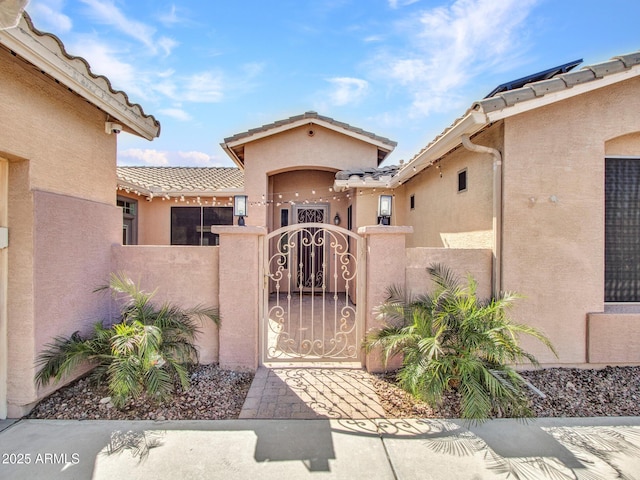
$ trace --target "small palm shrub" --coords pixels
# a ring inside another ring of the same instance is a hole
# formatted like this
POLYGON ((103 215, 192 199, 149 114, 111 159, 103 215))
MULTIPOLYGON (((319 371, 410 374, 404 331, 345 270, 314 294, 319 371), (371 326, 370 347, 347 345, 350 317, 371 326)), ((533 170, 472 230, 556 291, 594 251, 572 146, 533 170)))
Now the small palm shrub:
POLYGON ((188 367, 197 362, 197 351, 193 343, 199 333, 198 327, 202 319, 207 318, 219 325, 220 320, 217 308, 203 307, 183 309, 167 302, 158 307, 151 302, 155 292, 147 293, 125 275, 121 273, 111 275, 109 284, 99 288, 95 291, 110 290, 121 306, 118 322, 108 327, 102 322, 95 323, 91 335, 84 337, 77 331, 69 337, 56 337, 39 356, 36 363, 38 369, 35 379, 37 385, 46 385, 54 378, 56 382, 84 362, 95 365, 89 376, 97 383, 106 382, 113 404, 120 409, 130 399, 146 393, 151 398, 164 401, 173 391, 177 384, 186 390, 189 386, 188 367))
POLYGON ((459 395, 462 418, 477 422, 488 419, 493 415, 521 417, 533 416, 525 392, 525 382, 513 366, 526 361, 538 366, 536 358, 519 347, 519 335, 526 334, 539 340, 555 354, 555 350, 548 339, 533 327, 512 322, 507 315, 507 310, 517 298, 516 294, 505 293, 488 300, 478 299, 476 292, 476 283, 470 276, 464 286, 449 269, 441 265, 432 265, 428 270, 435 284, 434 293, 411 297, 396 287, 389 288, 386 302, 377 311, 385 321, 385 327, 368 335, 364 344, 367 351, 380 347, 386 364, 390 357, 401 354, 404 360, 397 376, 400 387, 434 407, 441 403, 445 392, 456 391, 459 395))

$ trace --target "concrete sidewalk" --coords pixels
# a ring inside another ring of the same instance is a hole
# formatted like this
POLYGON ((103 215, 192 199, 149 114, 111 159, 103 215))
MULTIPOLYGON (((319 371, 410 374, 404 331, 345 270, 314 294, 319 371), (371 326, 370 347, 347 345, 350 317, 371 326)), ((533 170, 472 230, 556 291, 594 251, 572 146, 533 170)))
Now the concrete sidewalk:
POLYGON ((0 479, 118 479, 243 479, 248 478, 275 479, 322 478, 367 479, 474 479, 512 478, 527 479, 587 478, 591 479, 640 478, 640 417, 543 419, 527 422, 506 419, 489 421, 480 426, 467 428, 463 422, 455 420, 380 419, 376 420, 262 420, 135 422, 129 421, 74 421, 22 420, 12 424, 0 432, 0 479))

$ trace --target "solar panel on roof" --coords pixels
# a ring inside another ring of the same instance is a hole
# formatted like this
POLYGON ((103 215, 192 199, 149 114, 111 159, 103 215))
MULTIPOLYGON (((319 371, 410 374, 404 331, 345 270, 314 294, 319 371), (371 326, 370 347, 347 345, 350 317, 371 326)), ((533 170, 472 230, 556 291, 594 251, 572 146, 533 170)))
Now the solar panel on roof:
POLYGON ((567 73, 578 65, 582 63, 584 59, 580 59, 555 67, 505 83, 499 85, 483 98, 489 98, 499 93, 520 88, 529 83, 545 80, 551 78, 556 75, 562 73, 567 73))

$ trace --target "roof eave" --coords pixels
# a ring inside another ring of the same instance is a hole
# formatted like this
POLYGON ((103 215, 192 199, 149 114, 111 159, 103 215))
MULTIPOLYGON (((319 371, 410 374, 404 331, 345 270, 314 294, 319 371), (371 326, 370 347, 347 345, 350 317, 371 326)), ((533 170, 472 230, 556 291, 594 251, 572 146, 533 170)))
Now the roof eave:
POLYGON ((237 155, 234 151, 228 144, 223 142, 220 145, 225 152, 238 167, 242 170, 244 170, 244 163, 237 155))
POLYGON ((390 188, 396 188, 429 166, 462 143, 461 138, 462 134, 473 135, 479 131, 490 123, 485 113, 474 111, 469 111, 462 119, 422 152, 409 162, 395 175, 387 185, 390 188))
POLYGON ((491 123, 563 100, 570 98, 632 78, 640 75, 640 65, 636 65, 626 70, 608 75, 596 80, 575 85, 565 89, 556 92, 548 93, 542 96, 507 106, 499 110, 492 111, 485 114, 487 118, 491 123))
POLYGON ((194 190, 166 190, 150 188, 146 187, 130 182, 124 180, 118 179, 117 183, 118 189, 123 190, 128 193, 132 193, 152 198, 157 197, 200 197, 202 196, 206 197, 224 195, 234 195, 244 193, 244 188, 232 188, 232 187, 216 189, 194 190))
POLYGON ((318 118, 304 118, 288 123, 284 123, 265 130, 261 130, 234 140, 226 141, 220 145, 226 150, 230 149, 271 136, 302 126, 310 124, 315 124, 373 145, 384 151, 388 154, 394 150, 395 146, 378 139, 350 130, 318 118))
POLYGON ((60 42, 55 36, 48 34, 40 35, 34 31, 28 18, 24 15, 17 27, 0 31, 0 42, 12 51, 33 65, 128 127, 131 131, 150 141, 159 135, 161 125, 151 116, 145 116, 140 110, 139 105, 132 105, 128 103, 125 92, 112 92, 106 77, 98 76, 93 78, 85 61, 79 57, 69 58, 60 42), (51 49, 44 43, 48 40, 40 41, 44 38, 54 39, 58 46, 51 49))

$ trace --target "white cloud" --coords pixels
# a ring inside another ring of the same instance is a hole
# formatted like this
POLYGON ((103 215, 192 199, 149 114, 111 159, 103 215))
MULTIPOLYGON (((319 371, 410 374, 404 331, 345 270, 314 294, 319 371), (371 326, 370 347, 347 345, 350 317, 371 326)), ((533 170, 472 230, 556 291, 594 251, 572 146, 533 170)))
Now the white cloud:
POLYGON ((363 99, 367 94, 369 90, 369 84, 366 80, 348 77, 336 77, 327 80, 333 85, 334 89, 330 92, 329 97, 331 103, 336 106, 340 106, 357 103, 363 99))
POLYGON ((185 111, 179 108, 166 108, 161 110, 160 108, 159 113, 176 119, 180 121, 188 121, 193 118, 185 111))
POLYGON ((70 17, 62 13, 63 2, 59 0, 50 0, 46 1, 32 1, 27 9, 28 12, 33 19, 36 27, 45 31, 50 31, 59 34, 69 32, 72 28, 72 21, 70 17))
POLYGON ((88 36, 81 36, 73 44, 69 45, 69 51, 74 54, 79 54, 88 61, 94 74, 106 76, 110 81, 115 89, 120 89, 125 91, 129 96, 133 96, 141 98, 147 98, 143 81, 141 77, 134 66, 128 63, 121 61, 117 58, 118 52, 110 45, 97 40, 88 36))
POLYGON ((79 0, 89 7, 92 17, 97 21, 107 25, 110 25, 126 35, 144 44, 152 54, 156 54, 159 46, 164 51, 165 55, 169 54, 171 50, 177 43, 164 37, 159 40, 154 39, 156 29, 144 23, 127 18, 121 10, 114 4, 113 0, 79 0))
POLYGON ((396 9, 403 6, 407 6, 418 2, 420 0, 388 0, 388 3, 391 9, 396 9))
POLYGON ((187 161, 188 164, 196 166, 205 167, 220 166, 221 163, 217 157, 198 151, 179 151, 178 156, 187 161))
POLYGON ((165 56, 166 56, 170 55, 172 51, 179 43, 176 41, 170 38, 166 37, 161 37, 157 42, 160 47, 163 51, 165 56))
MULTIPOLYGON (((514 58, 521 53, 520 42, 525 21, 538 0, 457 0, 451 5, 425 10, 400 25, 399 29, 406 38, 410 46, 395 54, 387 54, 376 59, 380 73, 394 83, 405 87, 413 99, 410 116, 422 116, 459 107, 461 89, 470 84, 476 76, 514 58)), ((402 2, 389 2, 397 5, 402 2)))
POLYGON ((150 149, 132 148, 119 152, 119 164, 133 164, 142 162, 145 166, 167 166, 169 163, 167 152, 150 149))
POLYGON ((215 103, 221 101, 223 97, 223 84, 221 75, 211 72, 204 72, 192 75, 186 79, 182 88, 182 93, 178 95, 185 101, 207 103, 215 103))

